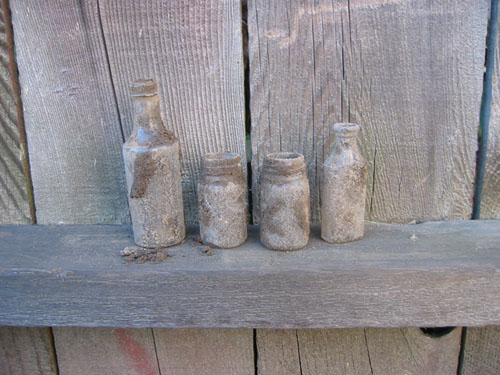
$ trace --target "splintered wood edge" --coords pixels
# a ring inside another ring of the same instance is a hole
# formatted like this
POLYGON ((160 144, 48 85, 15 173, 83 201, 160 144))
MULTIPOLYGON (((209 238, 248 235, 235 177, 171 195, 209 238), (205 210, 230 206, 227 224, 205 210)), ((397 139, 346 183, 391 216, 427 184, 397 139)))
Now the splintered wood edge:
POLYGON ((433 326, 479 326, 500 323, 500 221, 473 221, 433 222, 411 225, 400 225, 368 223, 365 238, 360 241, 339 245, 328 244, 319 239, 319 227, 313 227, 310 242, 305 249, 293 252, 280 252, 268 250, 259 242, 258 227, 249 227, 249 240, 241 247, 227 250, 209 249, 200 244, 193 227, 184 244, 164 250, 168 255, 163 262, 130 262, 120 255, 123 249, 134 244, 130 227, 117 225, 0 226, 0 325, 35 326, 242 328, 335 328, 433 326))

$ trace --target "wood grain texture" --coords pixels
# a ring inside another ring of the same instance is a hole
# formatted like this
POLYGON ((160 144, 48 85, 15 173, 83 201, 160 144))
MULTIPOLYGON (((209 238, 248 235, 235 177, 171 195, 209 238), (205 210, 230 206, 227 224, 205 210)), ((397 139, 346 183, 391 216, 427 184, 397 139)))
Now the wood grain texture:
POLYGON ((262 375, 287 374, 305 375, 334 374, 451 374, 456 374, 460 345, 461 329, 457 328, 442 338, 432 338, 427 336, 418 328, 386 329, 369 329, 295 330, 257 330, 258 373, 262 375))
POLYGON ((493 78, 493 85, 490 123, 484 180, 483 191, 481 206, 481 219, 493 219, 500 218, 500 65, 500 36, 497 40, 497 44, 495 52, 495 67, 493 78))
MULTIPOLYGON (((257 366, 257 373, 260 375, 302 375, 298 335, 297 330, 284 330, 262 329, 256 329, 256 346, 257 366)), ((326 333, 326 330, 321 331, 326 333)))
POLYGON ((57 367, 55 362, 51 337, 50 328, 26 327, 8 327, 0 326, 0 375, 24 375, 28 374, 49 375, 57 375, 57 367))
POLYGON ((253 330, 249 329, 243 330, 219 329, 154 329, 154 334, 161 374, 178 375, 254 375, 253 340, 253 330))
POLYGON ((165 126, 177 136, 181 142, 185 215, 187 222, 198 222, 196 190, 203 154, 209 152, 229 151, 240 154, 245 162, 245 142, 243 69, 240 2, 236 0, 192 0, 171 1, 151 0, 138 2, 133 0, 119 1, 99 1, 105 40, 121 118, 126 138, 132 130, 132 107, 129 85, 135 80, 141 78, 152 78, 158 83, 161 105, 165 126))
POLYGON ((0 324, 105 327, 224 328, 321 328, 433 326, 478 326, 488 324, 500 324, 500 305, 497 298, 500 284, 500 222, 493 220, 478 221, 434 222, 415 225, 368 224, 364 240, 340 245, 332 245, 319 240, 319 227, 313 227, 310 243, 304 250, 286 253, 267 250, 258 240, 258 228, 250 226, 248 242, 233 250, 213 250, 213 256, 207 256, 195 242, 196 235, 192 231, 185 243, 168 249, 169 258, 162 263, 127 264, 119 251, 133 244, 130 226, 0 226, 0 260, 0 324))
POLYGON ((123 140, 107 62, 100 24, 97 1, 65 1, 41 2, 35 1, 11 1, 12 15, 26 126, 38 223, 124 223, 129 221, 121 147, 123 140), (51 20, 46 23, 39 20, 51 20))
POLYGON ((263 157, 266 153, 279 150, 301 152, 306 156, 311 189, 313 219, 319 220, 319 206, 321 165, 332 144, 330 125, 341 120, 361 123, 360 145, 362 153, 369 162, 369 177, 367 192, 366 217, 373 221, 395 222, 465 218, 470 217, 479 111, 482 88, 485 40, 488 12, 488 1, 464 0, 429 1, 361 0, 312 1, 306 0, 282 1, 250 0, 249 5, 249 37, 254 199, 254 214, 258 216, 258 189, 263 157))
POLYGON ((488 326, 490 327, 472 328, 468 328, 464 345, 463 360, 462 371, 460 375, 473 375, 477 374, 486 375, 500 374, 500 326, 488 326))
POLYGON ((9 51, 12 46, 8 36, 9 27, 6 23, 5 7, 0 3, 0 223, 4 224, 25 223, 31 222, 26 181, 23 164, 23 152, 18 125, 16 101, 12 83, 11 64, 15 64, 9 51))
POLYGON ((92 329, 67 327, 68 328, 54 328, 55 344, 60 375, 114 374, 133 375, 159 375, 158 366, 152 333, 151 329, 125 329, 96 328, 92 329))

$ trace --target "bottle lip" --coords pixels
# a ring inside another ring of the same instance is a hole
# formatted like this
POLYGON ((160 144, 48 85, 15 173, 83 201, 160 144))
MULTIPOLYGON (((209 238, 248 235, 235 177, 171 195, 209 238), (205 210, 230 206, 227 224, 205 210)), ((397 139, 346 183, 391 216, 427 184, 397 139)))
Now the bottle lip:
POLYGON ((333 129, 335 133, 337 136, 346 137, 353 137, 357 135, 361 127, 358 124, 354 123, 337 123, 333 125, 333 129))
POLYGON ((232 169, 236 167, 240 168, 241 164, 241 155, 229 152, 218 152, 216 153, 208 153, 203 156, 202 161, 202 169, 211 171, 212 170, 217 170, 232 169))
POLYGON ((158 87, 153 79, 140 79, 135 81, 131 86, 131 93, 133 97, 144 97, 158 95, 158 87))
POLYGON ((278 175, 287 176, 299 174, 304 173, 306 169, 304 158, 302 154, 294 152, 278 152, 274 153, 267 154, 264 160, 264 173, 274 174, 278 175))

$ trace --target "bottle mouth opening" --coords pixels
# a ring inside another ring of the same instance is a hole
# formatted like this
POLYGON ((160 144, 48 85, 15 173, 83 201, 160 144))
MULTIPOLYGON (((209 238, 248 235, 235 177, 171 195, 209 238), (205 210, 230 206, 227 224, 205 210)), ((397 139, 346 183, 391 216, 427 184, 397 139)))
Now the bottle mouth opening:
POLYGON ((333 128, 336 135, 345 136, 347 137, 352 136, 356 136, 360 129, 360 125, 353 123, 336 123, 338 124, 334 124, 333 128))
POLYGON ((270 153, 265 157, 273 161, 282 162, 286 163, 289 162, 294 162, 294 160, 300 161, 304 161, 304 157, 302 154, 293 152, 278 152, 274 153, 270 153))
POLYGON ((209 153, 204 155, 202 161, 202 167, 208 169, 222 169, 235 167, 239 167, 241 164, 241 156, 238 154, 227 152, 219 152, 217 153, 209 153))
POLYGON ((131 92, 132 96, 137 97, 142 97, 153 96, 158 94, 158 89, 157 85, 154 80, 150 79, 139 79, 134 82, 131 86, 131 92))
POLYGON ((277 152, 275 153, 271 153, 267 155, 264 160, 264 173, 266 173, 287 176, 304 173, 306 168, 303 154, 292 152, 277 152))

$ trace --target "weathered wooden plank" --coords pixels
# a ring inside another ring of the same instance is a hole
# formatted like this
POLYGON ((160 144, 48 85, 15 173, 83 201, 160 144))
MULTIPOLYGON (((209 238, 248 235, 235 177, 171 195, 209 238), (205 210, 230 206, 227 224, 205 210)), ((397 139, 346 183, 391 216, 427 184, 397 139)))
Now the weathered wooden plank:
POLYGON ((17 109, 15 97, 16 93, 13 88, 12 73, 11 69, 14 64, 12 50, 12 37, 9 23, 8 8, 3 0, 0 5, 0 223, 4 224, 23 223, 30 223, 31 219, 25 174, 23 163, 23 149, 21 144, 20 133, 18 126, 17 109))
POLYGON ((460 375, 473 375, 477 374, 486 375, 500 374, 500 326, 489 326, 491 327, 469 328, 468 327, 464 344, 462 371, 460 375))
POLYGON ((341 329, 319 330, 257 330, 258 373, 262 375, 273 374, 295 374, 300 375, 327 374, 456 374, 460 345, 461 329, 457 328, 450 333, 440 338, 432 338, 426 335, 418 328, 404 328, 402 329, 341 329))
POLYGON ((205 375, 217 374, 224 375, 254 375, 253 340, 253 330, 249 329, 243 330, 217 329, 154 329, 154 334, 158 356, 159 367, 162 374, 177 375, 205 375))
POLYGON ((500 218, 500 65, 500 38, 497 38, 497 44, 495 52, 495 68, 493 78, 493 86, 490 123, 486 161, 481 208, 481 219, 491 219, 500 218))
POLYGON ((50 328, 20 327, 0 327, 0 375, 24 375, 28 374, 53 375, 57 375, 57 370, 51 337, 50 328))
POLYGON ((500 222, 492 220, 479 221, 433 222, 415 225, 368 224, 364 240, 341 245, 333 245, 320 241, 318 227, 314 227, 309 245, 303 250, 286 253, 267 250, 258 240, 258 228, 250 226, 248 242, 234 250, 213 250, 213 256, 207 256, 196 243, 192 234, 184 244, 168 249, 170 257, 160 264, 127 264, 119 254, 122 249, 133 244, 130 226, 0 226, 0 324, 11 325, 97 326, 110 327, 291 328, 308 328, 442 326, 500 324, 500 306, 497 299, 500 282, 500 222))
POLYGON ((197 206, 196 189, 202 155, 207 152, 226 151, 237 153, 245 160, 244 96, 240 0, 196 0, 166 1, 156 0, 140 1, 127 0, 123 1, 99 1, 104 33, 118 105, 125 136, 132 131, 132 109, 129 86, 137 78, 154 78, 159 86, 162 111, 166 127, 174 132, 180 141, 182 152, 183 186, 187 222, 197 222, 197 206))
POLYGON ((100 24, 97 1, 62 1, 43 2, 27 0, 11 2, 17 56, 35 199, 38 223, 123 223, 129 221, 121 153, 122 136, 116 102, 114 97, 100 24), (46 23, 39 20, 51 20, 46 23))
POLYGON ((151 329, 124 329, 96 328, 92 329, 67 327, 68 328, 54 328, 54 338, 60 375, 100 374, 147 375, 158 375, 159 373, 151 329))
POLYGON ((405 1, 381 0, 372 1, 360 0, 315 1, 305 0, 283 1, 250 0, 249 5, 249 33, 254 202, 256 202, 254 214, 258 214, 258 183, 264 154, 277 150, 301 152, 306 156, 311 189, 313 219, 319 220, 319 193, 321 165, 332 143, 330 124, 340 120, 360 123, 363 127, 360 141, 361 151, 369 163, 371 179, 368 184, 366 214, 371 220, 389 222, 407 222, 413 220, 433 220, 470 217, 471 201, 477 140, 478 116, 481 97, 488 0, 405 1))
POLYGON ((297 330, 286 330, 258 329, 256 332, 256 343, 257 373, 260 375, 272 374, 273 375, 302 375, 298 336, 297 330))

